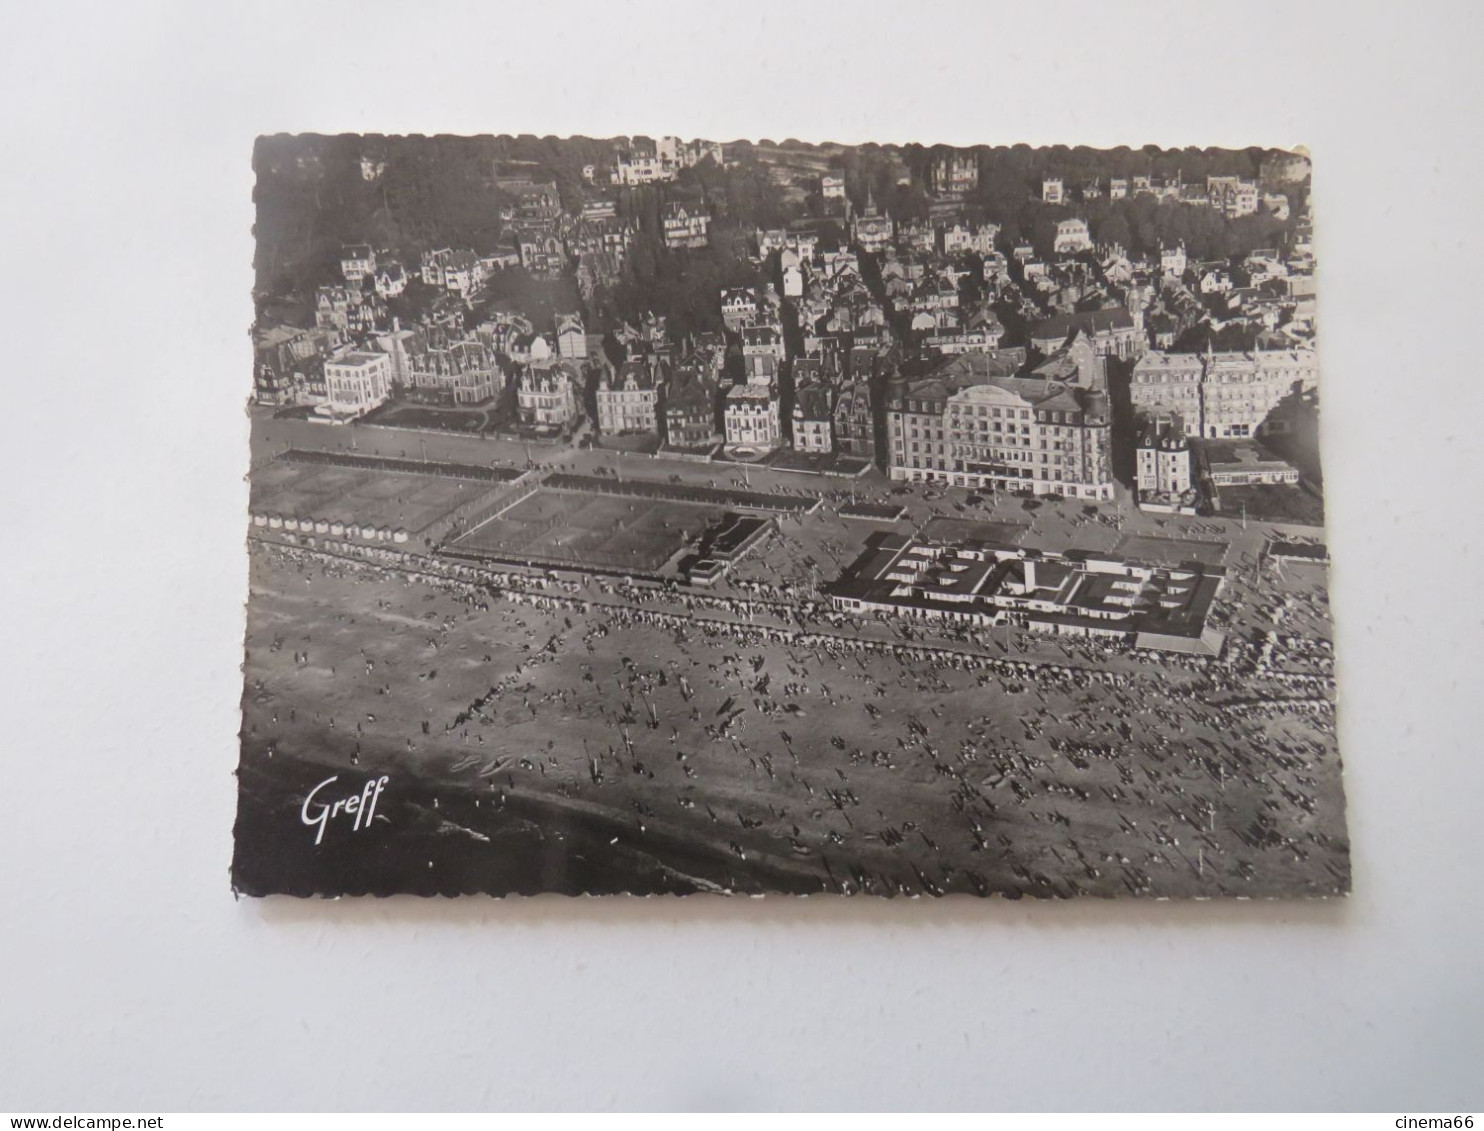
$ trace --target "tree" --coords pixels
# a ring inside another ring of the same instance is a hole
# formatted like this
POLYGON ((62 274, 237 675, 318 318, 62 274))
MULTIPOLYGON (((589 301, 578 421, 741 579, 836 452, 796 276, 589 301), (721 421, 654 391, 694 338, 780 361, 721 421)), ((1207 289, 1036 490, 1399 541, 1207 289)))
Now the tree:
POLYGON ((1128 250, 1133 242, 1133 233, 1128 221, 1121 210, 1101 217, 1092 228, 1092 234, 1095 241, 1100 244, 1113 244, 1128 250))

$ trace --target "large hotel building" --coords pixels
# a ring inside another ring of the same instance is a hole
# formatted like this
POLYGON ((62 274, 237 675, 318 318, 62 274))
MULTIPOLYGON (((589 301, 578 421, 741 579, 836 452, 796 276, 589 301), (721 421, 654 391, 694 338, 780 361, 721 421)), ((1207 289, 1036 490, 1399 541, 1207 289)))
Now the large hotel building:
POLYGON ((1150 352, 1134 364, 1130 393, 1135 410, 1177 412, 1193 435, 1208 439, 1246 438, 1287 429, 1285 420, 1271 415, 1290 394, 1312 391, 1318 384, 1317 358, 1312 348, 1242 352, 1170 353, 1150 352))
POLYGON ((887 406, 889 473, 892 480, 939 483, 978 489, 1005 489, 1096 500, 1112 499, 1110 407, 1100 358, 1085 344, 1074 341, 1066 353, 1026 377, 1014 376, 1024 355, 1018 350, 958 355, 920 378, 892 381, 887 406))

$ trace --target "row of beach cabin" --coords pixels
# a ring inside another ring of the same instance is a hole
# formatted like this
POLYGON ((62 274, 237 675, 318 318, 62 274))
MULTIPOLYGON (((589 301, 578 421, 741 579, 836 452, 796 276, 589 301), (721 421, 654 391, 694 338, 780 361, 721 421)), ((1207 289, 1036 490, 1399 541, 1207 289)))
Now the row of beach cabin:
POLYGON ((269 530, 354 538, 358 537, 367 541, 406 543, 410 539, 406 529, 334 521, 321 518, 304 518, 259 512, 252 515, 253 526, 269 530))

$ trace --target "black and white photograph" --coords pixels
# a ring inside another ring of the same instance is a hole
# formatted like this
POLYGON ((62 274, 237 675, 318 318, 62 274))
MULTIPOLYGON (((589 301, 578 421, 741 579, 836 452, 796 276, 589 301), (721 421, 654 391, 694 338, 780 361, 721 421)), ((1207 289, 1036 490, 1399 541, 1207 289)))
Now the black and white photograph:
POLYGON ((6 608, 0 807, 0 1127, 182 1130, 297 1124, 520 1127, 519 1112, 792 1113, 812 1131, 891 1113, 1008 1113, 1025 1125, 1208 1129, 1253 1111, 1279 1131, 1484 1129, 1484 889, 1474 848, 1484 781, 1484 631, 1469 592, 1483 539, 1484 389, 1478 370, 1483 8, 1449 0, 1388 4, 1056 4, 422 0, 75 3, 12 5, 1 50, 5 341, 0 490, 6 608))
POLYGON ((884 145, 655 137, 276 135, 257 139, 248 597, 233 889, 242 894, 826 894, 876 896, 1327 897, 1347 894, 1351 873, 1339 752, 1319 437, 1321 375, 1310 157, 1291 150, 884 145))

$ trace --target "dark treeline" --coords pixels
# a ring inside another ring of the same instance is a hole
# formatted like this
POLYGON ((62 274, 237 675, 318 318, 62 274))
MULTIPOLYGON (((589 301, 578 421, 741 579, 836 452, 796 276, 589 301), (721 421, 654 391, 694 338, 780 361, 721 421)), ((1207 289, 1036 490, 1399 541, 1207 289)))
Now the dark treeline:
MULTIPOLYGON (((752 231, 814 216, 826 247, 845 238, 842 216, 826 217, 818 193, 789 191, 769 174, 780 163, 809 173, 830 168, 844 175, 851 204, 858 210, 871 201, 904 223, 929 216, 928 178, 933 161, 947 147, 726 142, 727 168, 706 159, 668 184, 625 189, 584 183, 583 167, 610 165, 616 148, 641 138, 276 135, 259 139, 254 153, 257 250, 255 264, 260 296, 305 297, 319 284, 337 280, 341 245, 364 241, 395 252, 414 270, 423 250, 463 246, 487 255, 508 242, 499 211, 515 201, 519 176, 556 185, 565 209, 574 213, 594 193, 616 196, 620 215, 635 222, 639 233, 623 282, 600 298, 603 312, 632 321, 651 308, 667 314, 681 331, 719 326, 715 297, 721 287, 756 282, 759 272, 746 258, 752 231), (661 217, 667 203, 703 205, 712 215, 711 248, 671 253, 664 248, 661 217), (376 175, 363 177, 362 160, 371 161, 376 175)), ((1202 183, 1212 173, 1258 178, 1264 150, 1049 147, 971 147, 979 169, 979 186, 962 200, 969 216, 1001 224, 1004 248, 1028 238, 1041 254, 1050 254, 1056 221, 1075 214, 1088 220, 1095 241, 1120 244, 1135 255, 1156 253, 1161 244, 1184 243, 1192 259, 1222 258, 1284 241, 1290 226, 1264 214, 1230 221, 1212 209, 1156 201, 1148 195, 1114 202, 1105 197, 1054 207, 1040 202, 1041 178, 1059 175, 1071 193, 1089 181, 1140 175, 1202 183)))

